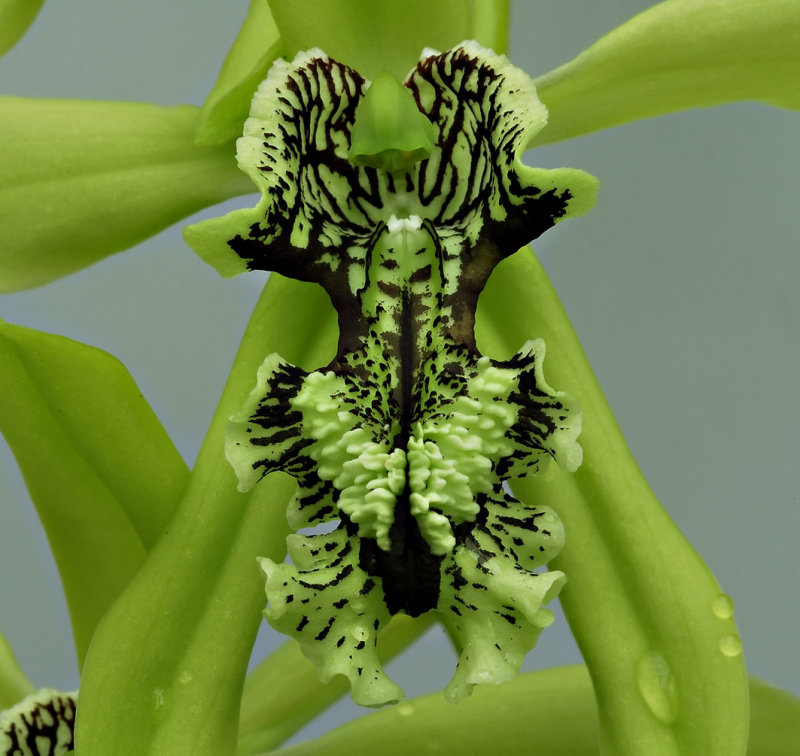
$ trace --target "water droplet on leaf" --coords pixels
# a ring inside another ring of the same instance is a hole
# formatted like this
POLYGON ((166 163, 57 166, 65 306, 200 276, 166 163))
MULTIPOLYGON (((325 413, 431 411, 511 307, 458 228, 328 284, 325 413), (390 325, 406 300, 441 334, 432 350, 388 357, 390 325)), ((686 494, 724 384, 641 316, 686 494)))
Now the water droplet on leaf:
POLYGON ((725 656, 732 657, 739 656, 742 652, 742 643, 740 638, 734 634, 730 634, 722 637, 719 642, 719 649, 725 656))
POLYGON ((734 602, 730 597, 722 593, 712 604, 712 610, 715 616, 721 619, 728 619, 733 615, 734 607, 734 602))
POLYGON ((164 705, 164 690, 161 688, 155 688, 153 691, 153 695, 155 703, 155 709, 161 709, 164 705))
POLYGON ((397 706, 397 712, 400 716, 405 717, 411 716, 414 712, 414 708, 412 704, 408 703, 403 703, 397 706))
POLYGON ((671 724, 676 720, 678 711, 678 692, 674 674, 665 658, 657 652, 649 651, 642 655, 637 665, 636 674, 638 688, 645 703, 656 718, 666 724, 671 724))

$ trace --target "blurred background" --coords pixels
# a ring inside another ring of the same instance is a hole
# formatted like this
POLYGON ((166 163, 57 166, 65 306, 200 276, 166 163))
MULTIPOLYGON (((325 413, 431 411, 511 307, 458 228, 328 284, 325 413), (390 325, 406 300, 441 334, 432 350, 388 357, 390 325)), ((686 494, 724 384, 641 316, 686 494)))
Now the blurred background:
MULTIPOLYGON (((736 615, 751 673, 800 694, 798 571, 792 560, 800 528, 798 461, 800 326, 797 189, 800 114, 748 102, 643 121, 529 152, 525 161, 544 167, 571 166, 593 172, 603 182, 599 204, 589 216, 562 224, 538 241, 536 250, 560 294, 631 447, 660 500, 736 602, 736 615)), ((112 352, 126 364, 189 464, 196 455, 248 317, 266 277, 256 273, 225 281, 184 246, 177 226, 135 248, 43 288, 0 297, 0 317, 14 323, 67 336, 112 352)), ((142 0, 135 4, 75 0, 48 3, 23 41, 0 61, 0 93, 11 95, 201 104, 246 12, 248 0, 142 0)), ((35 685, 72 689, 79 684, 67 613, 53 559, 10 452, 0 438, 0 626, 35 685)), ((525 0, 513 9, 511 59, 534 76, 560 65, 627 18, 655 3, 644 0, 525 0)), ((456 661, 440 631, 434 630, 388 669, 410 696, 444 687, 456 661)), ((525 662, 528 669, 579 662, 580 656, 561 614, 525 662)), ((340 703, 304 732, 307 737, 364 712, 347 701, 340 703)), ((283 640, 265 625, 260 635, 254 662, 283 640)), ((196 217, 211 216, 254 203, 242 197, 196 217)))

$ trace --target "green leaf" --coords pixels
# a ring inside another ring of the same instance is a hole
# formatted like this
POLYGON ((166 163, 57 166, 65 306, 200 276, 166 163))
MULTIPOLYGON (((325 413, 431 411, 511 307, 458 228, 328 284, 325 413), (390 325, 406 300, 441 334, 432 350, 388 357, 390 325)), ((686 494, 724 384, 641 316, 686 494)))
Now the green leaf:
POLYGON ((249 113, 250 102, 260 82, 265 79, 272 62, 283 53, 284 46, 272 17, 266 0, 251 0, 247 16, 234 43, 223 64, 217 80, 202 107, 196 138, 197 144, 204 145, 220 144, 234 139, 241 135, 243 124, 249 113))
POLYGON ((349 66, 370 79, 386 69, 402 81, 416 63, 426 46, 442 51, 451 48, 468 37, 469 11, 467 0, 407 0, 403 2, 375 2, 371 0, 331 0, 321 3, 316 0, 268 0, 290 58, 299 51, 318 46, 330 57, 349 66))
POLYGON ((0 711, 11 707, 36 691, 19 665, 8 642, 4 636, 0 633, 0 711))
MULTIPOLYGON (((237 756, 247 756, 278 747, 317 715, 348 692, 350 686, 346 678, 340 674, 326 684, 320 681, 317 668, 303 655, 297 642, 289 641, 272 654, 253 671, 246 680, 242 700, 237 756)), ((415 619, 397 614, 380 636, 378 647, 379 657, 382 663, 399 653, 431 626, 433 620, 431 614, 415 619)))
POLYGON ((97 622, 137 569, 163 528, 188 477, 186 466, 124 366, 109 354, 71 340, 0 322, 0 427, 14 453, 48 537, 62 579, 70 611, 78 657, 82 661, 97 622))
POLYGON ((535 80, 540 97, 550 111, 550 124, 536 139, 536 145, 571 138, 582 134, 639 119, 690 108, 712 106, 737 100, 756 100, 786 108, 800 109, 800 4, 796 0, 667 0, 641 13, 605 36, 570 62, 535 80))
POLYGON ((12 48, 24 34, 32 23, 43 4, 43 0, 0 0, 0 56, 12 48))
MULTIPOLYGON (((531 672, 496 687, 481 687, 468 699, 456 706, 447 704, 440 693, 427 695, 350 722, 313 741, 272 752, 276 756, 349 756, 353 753, 379 753, 383 756, 404 756, 415 753, 458 754, 462 756, 482 756, 489 753, 520 754, 534 753, 538 756, 595 756, 600 753, 598 717, 590 676, 584 666, 578 665, 531 672)), ((753 705, 751 725, 752 735, 747 751, 748 756, 792 756, 800 751, 800 732, 797 723, 800 712, 800 699, 751 677, 750 688, 753 705)), ((680 754, 704 754, 702 750, 686 750, 680 754)), ((639 754, 651 754, 643 742, 639 754)))
POLYGON ((0 97, 0 224, 4 234, 0 257, 0 293, 37 286, 87 266, 111 254, 131 246, 204 207, 252 190, 246 178, 237 170, 233 147, 202 148, 194 145, 199 109, 187 106, 169 108, 137 103, 42 100, 0 97))
POLYGON ((285 552, 286 506, 296 484, 285 475, 270 476, 248 496, 238 493, 235 475, 222 454, 228 417, 240 407, 255 381, 257 369, 266 354, 296 340, 293 356, 317 365, 329 360, 335 348, 335 319, 326 330, 317 317, 331 311, 330 303, 311 294, 313 306, 303 309, 303 292, 310 290, 273 275, 257 305, 188 486, 165 535, 149 555, 144 565, 97 629, 84 671, 79 701, 81 715, 77 724, 77 751, 84 756, 167 754, 171 756, 224 756, 235 752, 241 691, 250 654, 265 603, 263 583, 255 559, 266 556, 279 561, 285 552))
POLYGON ((544 337, 549 350, 544 367, 553 384, 577 397, 583 408, 583 465, 572 475, 555 469, 551 475, 519 480, 512 487, 525 501, 552 507, 565 523, 566 546, 550 566, 567 574, 567 584, 561 595, 562 606, 594 680, 601 707, 601 732, 608 754, 640 754, 646 742, 649 754, 687 754, 730 756, 743 751, 747 736, 747 694, 745 668, 731 606, 706 566, 657 502, 633 460, 551 284, 530 250, 523 250, 498 267, 480 299, 477 338, 494 356, 504 357, 531 335, 544 337))

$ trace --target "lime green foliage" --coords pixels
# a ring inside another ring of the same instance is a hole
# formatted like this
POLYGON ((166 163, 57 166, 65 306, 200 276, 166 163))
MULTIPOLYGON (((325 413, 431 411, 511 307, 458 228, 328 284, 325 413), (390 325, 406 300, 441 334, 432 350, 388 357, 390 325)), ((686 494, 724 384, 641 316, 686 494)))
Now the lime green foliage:
POLYGON ((539 93, 551 114, 551 125, 537 140, 538 144, 557 141, 626 122, 695 107, 706 107, 739 100, 756 100, 783 107, 800 109, 800 14, 796 0, 667 0, 641 13, 608 34, 569 63, 535 80, 539 93))
POLYGON ((469 37, 469 0, 406 0, 402 2, 375 2, 371 0, 268 0, 290 58, 304 50, 320 47, 331 57, 349 66, 368 78, 372 78, 382 71, 388 71, 402 80, 414 65, 424 48, 449 49, 469 37))
POLYGON ((601 709, 601 739, 610 754, 640 754, 646 742, 648 754, 740 754, 747 739, 747 693, 745 667, 732 612, 719 609, 722 591, 712 575, 659 504, 642 477, 611 414, 555 292, 534 256, 526 249, 497 268, 482 297, 475 337, 485 350, 500 357, 509 354, 527 322, 536 322, 548 344, 558 344, 548 359, 548 373, 558 385, 581 395, 584 417, 581 441, 585 454, 583 466, 571 476, 557 469, 545 480, 530 478, 513 483, 514 492, 524 501, 553 507, 560 515, 568 535, 564 549, 552 562, 571 579, 560 600, 593 678, 601 709), (613 636, 598 631, 598 627, 613 627, 613 636))
POLYGON ((193 212, 249 190, 232 165, 226 148, 198 148, 193 143, 199 110, 192 107, 165 108, 145 104, 1 98, 0 151, 3 155, 3 169, 0 173, 0 226, 3 230, 3 243, 0 249, 0 293, 40 285, 87 266, 115 252, 130 247, 193 212))
POLYGON ((82 661, 99 620, 139 566, 147 550, 159 536, 189 476, 185 465, 124 366, 108 354, 71 340, 0 322, 0 427, 16 457, 48 537, 62 579, 69 606, 78 657, 82 661))
POLYGON ((23 35, 35 18, 43 3, 43 0, 0 0, 0 55, 2 55, 14 46, 23 35))
MULTIPOLYGON (((350 722, 315 740, 273 752, 277 756, 350 756, 355 746, 386 756, 406 756, 410 753, 436 753, 478 756, 489 753, 518 754, 536 753, 545 756, 599 756, 601 752, 597 707, 590 677, 585 667, 578 665, 527 673, 497 688, 484 687, 456 708, 447 705, 439 694, 427 695, 350 722)), ((746 756, 795 756, 800 750, 800 729, 796 726, 800 713, 800 699, 750 677, 751 713, 751 734, 746 756)), ((644 741, 638 754, 652 753, 644 741)), ((706 752, 689 748, 680 754, 706 752)))
POLYGON ((75 704, 76 692, 64 693, 51 689, 42 689, 30 695, 11 708, 0 713, 0 753, 17 756, 62 756, 73 747, 73 735, 76 711, 75 704))
POLYGON ((0 633, 0 711, 9 708, 25 697, 33 693, 35 689, 29 681, 15 658, 12 650, 5 637, 0 633))
POLYGON ((239 33, 225 60, 215 84, 209 93, 201 109, 195 142, 201 145, 221 144, 235 139, 241 132, 241 125, 247 116, 251 100, 258 85, 266 76, 273 61, 283 53, 284 45, 271 14, 266 0, 251 0, 247 16, 239 33))
POLYGON ((364 165, 390 172, 396 172, 410 168, 417 162, 429 156, 434 146, 434 126, 419 110, 407 88, 402 86, 399 80, 388 72, 382 72, 377 75, 359 104, 351 134, 350 159, 358 165, 364 165))
POLYGON ((238 147, 239 163, 263 191, 259 206, 187 228, 186 239, 225 274, 247 265, 321 283, 340 312, 339 352, 328 368, 308 373, 271 354, 261 366, 255 389, 230 424, 227 452, 245 491, 270 471, 285 470, 297 478, 301 487, 288 515, 293 528, 341 520, 334 533, 289 538, 290 566, 263 559, 269 605, 264 615, 278 630, 296 636, 326 681, 338 673, 350 677, 355 701, 374 706, 398 699, 401 693, 384 675, 374 651, 379 630, 394 613, 440 612, 460 644, 461 662, 446 695, 455 702, 468 694, 475 683, 510 679, 552 615, 541 608, 565 582, 562 573, 535 573, 563 544, 563 533, 554 512, 520 505, 502 491, 503 480, 539 470, 551 456, 572 471, 580 463, 579 410, 571 398, 553 391, 542 378, 543 342, 530 342, 507 363, 495 363, 475 352, 472 326, 476 299, 494 265, 526 240, 593 203, 596 182, 577 170, 542 171, 521 165, 517 153, 529 133, 543 126, 546 114, 526 76, 489 51, 467 43, 444 54, 426 53, 402 89, 388 73, 370 102, 371 83, 316 49, 298 55, 291 64, 277 63, 259 91, 238 147), (398 110, 406 123, 426 121, 433 142, 401 173, 392 161, 346 160, 349 154, 410 154, 407 125, 395 129, 398 110), (377 119, 375 108, 388 101, 392 113, 377 119), (353 133, 363 141, 353 150, 353 133))

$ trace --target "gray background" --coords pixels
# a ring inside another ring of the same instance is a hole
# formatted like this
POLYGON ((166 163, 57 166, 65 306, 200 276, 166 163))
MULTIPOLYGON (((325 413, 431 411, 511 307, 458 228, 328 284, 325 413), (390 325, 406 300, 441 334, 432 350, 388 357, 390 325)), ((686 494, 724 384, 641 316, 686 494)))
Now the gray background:
MULTIPOLYGON (((749 103, 678 114, 637 123, 528 153, 527 161, 547 167, 567 165, 591 171, 603 181, 600 202, 590 216, 563 224, 540 240, 536 249, 562 297, 633 451, 661 501, 733 597, 751 672, 800 694, 800 659, 795 636, 800 617, 794 553, 800 528, 797 449, 800 311, 796 177, 800 174, 797 140, 800 115, 749 103)), ((107 349, 126 363, 187 460, 194 459, 245 323, 265 277, 255 274, 223 281, 183 245, 176 227, 134 249, 44 288, 0 297, 0 318, 61 334, 107 349)), ((24 41, 0 62, 0 92, 18 95, 201 104, 245 13, 247 1, 149 0, 127 5, 94 0, 50 1, 24 41)), ((71 688, 78 684, 67 615, 54 564, 9 451, 0 445, 0 625, 35 684, 71 688)), ((516 64, 536 76, 566 61, 616 25, 652 4, 643 0, 542 0, 516 3, 511 54, 516 64)), ((410 695, 441 688, 451 675, 455 659, 436 630, 389 669, 410 695)), ((561 615, 526 662, 528 669, 577 662, 580 658, 561 615)), ((336 707, 307 732, 317 732, 361 712, 347 702, 336 707)), ((256 653, 259 659, 279 639, 265 626, 256 653)), ((251 202, 246 197, 214 210, 214 215, 251 202)))

